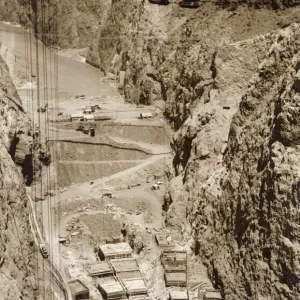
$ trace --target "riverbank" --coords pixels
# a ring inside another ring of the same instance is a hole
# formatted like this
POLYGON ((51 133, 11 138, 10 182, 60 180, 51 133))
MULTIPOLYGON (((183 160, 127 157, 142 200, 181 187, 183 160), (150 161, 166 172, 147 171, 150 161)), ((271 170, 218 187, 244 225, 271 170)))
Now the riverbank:
POLYGON ((55 49, 54 51, 57 55, 71 59, 79 62, 86 63, 86 59, 88 51, 88 48, 84 48, 80 49, 55 49))

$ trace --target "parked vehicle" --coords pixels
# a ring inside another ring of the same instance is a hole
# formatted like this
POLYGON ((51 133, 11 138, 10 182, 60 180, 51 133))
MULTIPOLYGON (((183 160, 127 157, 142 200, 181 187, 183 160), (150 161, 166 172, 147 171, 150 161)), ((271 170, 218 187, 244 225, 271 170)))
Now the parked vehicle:
POLYGON ((157 184, 153 184, 151 188, 151 190, 159 190, 160 188, 161 187, 157 184))
POLYGON ((39 247, 40 245, 40 250, 42 254, 42 255, 44 258, 48 258, 49 254, 47 249, 45 245, 46 244, 40 244, 39 247))

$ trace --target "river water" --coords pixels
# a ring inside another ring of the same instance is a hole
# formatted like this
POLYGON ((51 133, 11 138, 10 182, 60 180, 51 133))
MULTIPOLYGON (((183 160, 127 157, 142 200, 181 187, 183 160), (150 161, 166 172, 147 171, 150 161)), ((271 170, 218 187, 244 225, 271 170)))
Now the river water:
MULTIPOLYGON (((48 49, 40 42, 36 43, 36 40, 32 33, 23 29, 23 28, 0 22, 0 42, 8 48, 12 53, 16 55, 16 59, 20 57, 26 60, 27 80, 37 82, 37 74, 39 74, 40 98, 42 102, 46 99, 64 99, 74 97, 78 95, 96 96, 116 93, 114 89, 108 85, 100 82, 100 78, 103 76, 100 70, 85 63, 79 62, 72 59, 60 56, 48 49), (39 62, 37 67, 37 61, 39 62)), ((29 91, 20 89, 19 93, 23 101, 29 91)), ((37 90, 35 89, 31 96, 35 101, 37 98, 37 90)))

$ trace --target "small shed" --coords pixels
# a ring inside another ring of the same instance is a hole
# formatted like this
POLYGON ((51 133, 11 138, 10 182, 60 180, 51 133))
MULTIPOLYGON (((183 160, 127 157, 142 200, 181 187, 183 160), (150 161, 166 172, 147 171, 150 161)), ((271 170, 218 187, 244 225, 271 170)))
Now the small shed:
POLYGON ((187 272, 187 265, 185 264, 174 264, 166 262, 162 262, 164 270, 167 273, 183 273, 187 272))
POLYGON ((175 286, 186 287, 187 285, 187 277, 185 272, 183 273, 165 273, 165 279, 166 285, 167 287, 171 286, 175 286))
POLYGON ((94 121, 94 115, 90 114, 88 114, 84 116, 84 120, 87 121, 94 121))
POLYGON ((101 114, 94 114, 94 120, 99 121, 110 120, 113 119, 109 116, 101 114))
POLYGON ((152 118, 153 117, 152 113, 140 113, 140 119, 145 119, 152 118))
POLYGON ((85 108, 83 112, 85 114, 91 114, 93 112, 92 108, 88 107, 90 108, 85 108))
POLYGON ((107 260, 119 258, 130 258, 132 253, 132 249, 128 243, 123 242, 123 243, 99 245, 99 256, 101 260, 107 260))
POLYGON ((71 120, 73 121, 80 120, 84 118, 84 115, 82 113, 79 113, 75 114, 71 114, 71 120))
POLYGON ((170 242, 167 240, 167 236, 164 234, 156 234, 155 237, 157 243, 159 247, 164 248, 170 248, 174 246, 174 243, 170 242))
POLYGON ((151 298, 149 296, 145 295, 133 295, 135 296, 130 296, 129 299, 132 300, 151 300, 151 298))
POLYGON ((174 264, 186 264, 187 262, 187 255, 186 251, 172 250, 164 250, 162 253, 161 258, 162 262, 168 262, 174 264))
POLYGON ((118 281, 113 277, 110 279, 105 281, 101 281, 99 278, 97 281, 97 287, 99 290, 104 300, 115 300, 122 299, 126 298, 126 292, 124 288, 119 281, 118 281))
POLYGON ((112 259, 110 262, 113 268, 116 273, 124 272, 137 271, 139 270, 139 266, 137 260, 132 258, 125 258, 123 259, 112 259))
POLYGON ((169 300, 188 300, 189 298, 188 292, 186 291, 170 291, 169 296, 169 300))
POLYGON ((96 263, 88 265, 87 268, 90 276, 95 277, 101 277, 106 276, 113 275, 113 270, 109 263, 107 262, 103 262, 99 263, 96 263))
POLYGON ((222 300, 222 297, 220 291, 216 290, 212 290, 214 291, 206 291, 204 296, 204 300, 222 300))
POLYGON ((89 290, 86 285, 83 284, 79 279, 75 279, 68 282, 72 296, 73 299, 76 300, 85 299, 89 299, 89 290))

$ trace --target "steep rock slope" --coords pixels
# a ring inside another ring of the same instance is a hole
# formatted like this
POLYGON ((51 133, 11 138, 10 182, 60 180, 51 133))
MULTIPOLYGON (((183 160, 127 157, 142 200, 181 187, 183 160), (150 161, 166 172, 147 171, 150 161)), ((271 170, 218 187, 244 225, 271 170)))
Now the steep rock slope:
MULTIPOLYGON (((184 195, 186 199, 188 221, 191 226, 190 231, 197 241, 196 248, 206 264, 214 283, 222 289, 227 299, 255 299, 262 296, 274 299, 298 299, 300 292, 299 269, 300 265, 299 222, 299 120, 299 82, 300 57, 299 46, 300 24, 295 24, 270 36, 274 41, 257 71, 249 82, 249 87, 243 97, 239 109, 232 122, 227 145, 223 151, 224 159, 221 152, 213 167, 209 155, 201 158, 197 157, 198 151, 192 151, 184 175, 184 195), (211 167, 207 172, 206 166, 211 167)), ((201 132, 209 131, 211 126, 208 122, 197 137, 196 145, 200 146, 207 143, 208 134, 201 136, 201 132)), ((176 200, 170 206, 176 206, 180 201, 176 200)))
POLYGON ((53 0, 45 0, 41 1, 33 0, 7 0, 0 2, 0 20, 18 23, 28 28, 32 28, 36 32, 39 39, 49 45, 61 48, 87 48, 87 59, 90 64, 98 65, 99 60, 97 47, 99 31, 106 19, 106 13, 110 6, 112 0, 83 0, 65 0, 61 1, 53 0))
POLYGON ((169 6, 161 6, 153 5, 146 1, 133 0, 129 1, 113 1, 107 20, 101 30, 99 45, 100 64, 104 71, 116 73, 120 70, 125 72, 125 81, 124 92, 128 101, 144 103, 153 103, 159 100, 163 100, 165 104, 165 114, 171 122, 175 130, 179 129, 198 103, 211 101, 210 90, 216 87, 214 81, 215 77, 214 60, 216 55, 225 46, 234 42, 252 38, 260 34, 265 34, 287 24, 292 21, 299 19, 299 7, 291 8, 275 11, 266 8, 256 9, 245 6, 230 6, 226 9, 211 3, 202 3, 198 10, 190 10, 179 7, 176 1, 171 1, 169 6))
POLYGON ((18 299, 34 299, 34 293, 37 288, 33 274, 36 268, 35 257, 35 250, 30 229, 24 182, 24 175, 29 181, 32 174, 26 173, 22 174, 22 169, 26 164, 30 165, 31 157, 31 142, 32 142, 29 122, 22 111, 21 101, 11 80, 8 68, 0 57, 0 141, 0 204, 1 208, 0 219, 0 281, 1 299, 17 300, 18 299))
MULTIPOLYGON (((186 231, 197 239, 195 250, 203 259, 216 286, 222 289, 226 299, 254 299, 260 295, 274 299, 296 299, 299 293, 297 264, 297 242, 287 234, 287 226, 297 234, 299 226, 295 220, 297 213, 283 217, 279 215, 282 200, 287 206, 291 199, 283 194, 273 208, 265 208, 264 198, 268 197, 273 185, 273 177, 266 179, 256 167, 266 155, 261 146, 253 149, 242 139, 240 148, 230 146, 231 138, 228 147, 228 134, 232 117, 236 113, 243 95, 257 70, 264 61, 269 62, 269 50, 278 38, 276 30, 281 27, 285 27, 293 20, 299 20, 299 7, 276 12, 263 8, 256 10, 238 6, 221 9, 205 3, 199 11, 193 12, 172 6, 160 7, 134 1, 128 2, 128 10, 135 13, 128 14, 124 1, 114 2, 106 24, 101 33, 103 40, 115 37, 108 42, 99 44, 101 66, 107 71, 118 73, 119 69, 125 72, 125 94, 128 100, 136 102, 153 103, 158 100, 164 100, 166 114, 176 131, 172 144, 175 154, 169 192, 166 198, 165 207, 168 211, 168 224, 180 227, 187 217, 186 231), (280 224, 283 219, 287 224, 274 230, 270 224, 280 224), (258 171, 256 186, 249 180, 256 176, 254 171, 258 171), (252 158, 244 170, 247 155, 252 158), (232 171, 240 167, 238 176, 232 171), (223 163, 225 153, 228 159, 223 163), (235 159, 235 166, 229 163, 235 159), (230 148, 233 153, 229 160, 230 148), (243 184, 241 178, 247 178, 243 184), (231 180, 236 184, 231 187, 231 180)), ((297 51, 297 41, 292 46, 293 40, 297 38, 298 30, 292 27, 289 38, 282 42, 284 49, 277 56, 284 56, 285 51, 293 53, 297 51)), ((252 129, 247 140, 249 144, 259 136, 261 130, 250 123, 244 134, 246 139, 248 130, 252 129)), ((259 113, 253 117, 258 125, 268 120, 268 112, 257 104, 259 113)), ((279 68, 278 75, 284 75, 292 60, 286 59, 279 68)), ((276 81, 276 75, 271 85, 260 87, 267 92, 276 81)), ((263 137, 258 143, 264 143, 263 137)))

